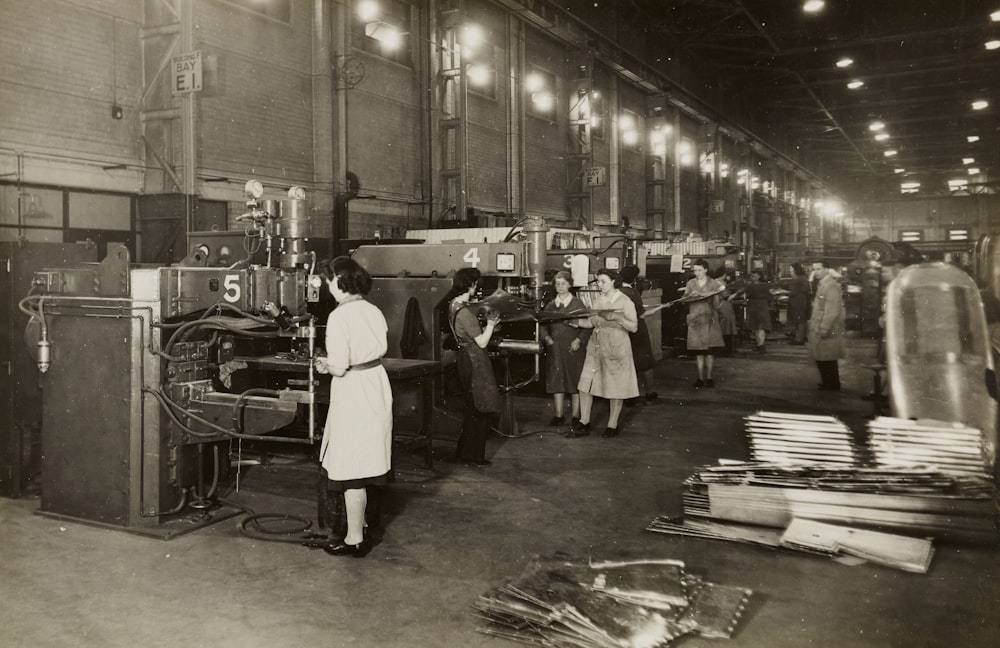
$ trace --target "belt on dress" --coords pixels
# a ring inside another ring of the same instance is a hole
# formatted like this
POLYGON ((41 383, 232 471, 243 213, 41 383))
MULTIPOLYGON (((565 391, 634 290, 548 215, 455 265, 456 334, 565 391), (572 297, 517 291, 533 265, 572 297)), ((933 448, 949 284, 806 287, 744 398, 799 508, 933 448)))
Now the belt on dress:
POLYGON ((348 370, 358 371, 372 368, 376 367, 381 366, 382 362, 381 357, 372 360, 358 364, 348 367, 348 370))

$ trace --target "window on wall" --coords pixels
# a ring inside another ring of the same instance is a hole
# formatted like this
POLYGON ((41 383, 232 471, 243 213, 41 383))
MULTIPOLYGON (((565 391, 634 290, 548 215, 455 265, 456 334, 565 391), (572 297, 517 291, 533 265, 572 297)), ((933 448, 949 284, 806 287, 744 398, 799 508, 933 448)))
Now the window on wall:
POLYGON ((918 242, 924 240, 924 235, 923 230, 909 229, 911 230, 901 230, 899 233, 899 240, 902 242, 918 242))
POLYGON ((951 228, 947 230, 946 236, 946 240, 951 241, 966 241, 971 240, 972 233, 970 229, 966 228, 951 228))
POLYGON ((637 150, 641 147, 643 127, 641 119, 637 113, 627 109, 623 109, 619 119, 619 126, 622 144, 623 148, 630 150, 637 150))
POLYGON ((483 40, 473 51, 466 53, 467 60, 466 69, 468 88, 470 92, 495 100, 497 96, 497 82, 495 46, 483 40))
POLYGON ((410 4, 398 0, 380 0, 376 3, 366 3, 365 10, 374 5, 376 11, 358 16, 362 3, 355 0, 356 12, 352 24, 352 43, 355 48, 381 57, 402 65, 412 66, 412 45, 409 31, 410 23, 410 4))
POLYGON ((228 3, 275 20, 287 23, 291 23, 291 0, 224 0, 228 3))
POLYGON ((547 119, 554 120, 556 115, 556 78, 554 74, 536 66, 529 66, 524 81, 524 90, 527 101, 527 111, 529 115, 547 119))

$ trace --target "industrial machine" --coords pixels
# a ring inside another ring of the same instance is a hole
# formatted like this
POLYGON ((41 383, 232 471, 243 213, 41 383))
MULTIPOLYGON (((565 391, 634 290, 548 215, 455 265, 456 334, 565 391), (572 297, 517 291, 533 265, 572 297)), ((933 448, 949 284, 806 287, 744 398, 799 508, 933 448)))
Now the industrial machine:
POLYGON ((0 311, 3 322, 0 326, 0 365, 6 365, 0 371, 0 495, 18 497, 32 490, 40 473, 42 404, 37 365, 25 350, 22 334, 30 317, 17 307, 36 272, 46 267, 71 266, 97 260, 97 247, 93 242, 73 243, 46 243, 19 241, 0 243, 0 311))
POLYGON ((446 297, 451 287, 453 273, 461 267, 476 267, 483 274, 477 300, 498 299, 505 294, 517 302, 517 310, 504 313, 500 335, 495 338, 495 350, 534 355, 537 375, 539 344, 538 320, 531 316, 544 306, 547 276, 559 270, 572 272, 576 287, 586 287, 591 272, 600 267, 620 268, 628 251, 621 236, 611 242, 595 241, 578 233, 573 246, 564 246, 561 241, 571 232, 551 232, 542 219, 526 218, 513 228, 462 230, 434 230, 445 233, 447 241, 426 243, 362 245, 352 255, 374 278, 370 301, 381 308, 389 324, 388 343, 390 356, 442 360, 442 335, 448 330, 446 297))
POLYGON ((238 219, 247 229, 226 237, 189 235, 190 254, 176 266, 144 267, 133 264, 127 247, 111 244, 104 260, 73 267, 46 268, 35 273, 30 293, 20 303, 31 316, 28 335, 43 389, 40 513, 166 537, 221 519, 227 511, 216 500, 218 486, 229 470, 231 448, 243 440, 270 440, 311 445, 315 440, 316 392, 312 366, 316 336, 315 318, 308 308, 319 301, 321 278, 314 275, 315 257, 304 248, 309 234, 308 208, 302 188, 291 188, 286 200, 264 201, 261 183, 247 182, 247 211, 238 219))

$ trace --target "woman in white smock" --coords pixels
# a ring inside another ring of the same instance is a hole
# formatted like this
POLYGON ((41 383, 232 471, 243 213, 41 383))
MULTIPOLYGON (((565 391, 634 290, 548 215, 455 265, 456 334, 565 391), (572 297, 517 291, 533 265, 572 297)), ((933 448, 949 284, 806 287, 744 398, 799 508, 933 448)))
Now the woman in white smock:
POLYGON ((605 439, 619 435, 619 420, 624 400, 639 396, 638 382, 629 334, 638 331, 638 318, 633 300, 614 287, 615 278, 609 270, 603 268, 596 271, 597 282, 600 294, 592 300, 591 308, 600 312, 585 319, 573 320, 580 326, 594 329, 588 344, 582 372, 578 387, 580 394, 580 419, 565 436, 572 437, 586 436, 590 431, 590 421, 594 396, 608 399, 610 410, 608 424, 602 435, 605 439))
POLYGON ((363 298, 371 288, 371 276, 355 261, 346 256, 323 263, 322 271, 337 306, 328 318, 326 332, 326 357, 316 359, 316 371, 331 374, 330 405, 320 452, 320 460, 334 490, 343 490, 347 521, 347 533, 342 542, 332 542, 323 548, 330 554, 362 557, 370 551, 371 543, 365 532, 366 487, 387 484, 391 464, 392 416, 392 396, 388 376, 380 361, 387 349, 387 323, 380 310, 363 298))

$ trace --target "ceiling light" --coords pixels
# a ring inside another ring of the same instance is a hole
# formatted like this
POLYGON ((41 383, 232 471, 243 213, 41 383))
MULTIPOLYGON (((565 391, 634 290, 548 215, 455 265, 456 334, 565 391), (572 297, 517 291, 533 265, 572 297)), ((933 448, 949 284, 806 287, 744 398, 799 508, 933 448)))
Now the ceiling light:
POLYGON ((897 155, 897 151, 893 149, 883 151, 883 155, 886 157, 891 157, 897 155))
POLYGON ((853 80, 846 85, 850 89, 856 89, 860 88, 864 86, 864 82, 860 80, 853 80))
POLYGON ((878 141, 882 141, 886 140, 890 138, 890 135, 887 133, 880 133, 876 135, 875 136, 874 140, 878 141))
POLYGON ((973 110, 983 110, 989 106, 988 102, 984 100, 979 100, 972 102, 971 106, 972 106, 973 110))
POLYGON ((879 131, 885 129, 885 124, 880 121, 876 121, 871 123, 868 127, 870 131, 879 131))
POLYGON ((848 57, 844 57, 836 62, 836 67, 840 68, 844 68, 848 67, 853 64, 854 60, 848 57))
POLYGON ((969 167, 967 170, 968 175, 976 175, 980 173, 980 169, 976 167, 969 167))
POLYGON ((974 143, 979 141, 980 137, 976 135, 971 135, 966 138, 968 143, 974 143))
POLYGON ((954 190, 961 189, 967 187, 968 183, 968 179, 955 179, 953 180, 948 180, 948 185, 950 190, 954 190))
POLYGON ((1000 49, 1000 40, 993 40, 985 42, 985 48, 988 50, 993 50, 1000 49))
POLYGON ((903 168, 895 168, 894 171, 895 174, 900 174, 905 173, 905 169, 903 168))
POLYGON ((1000 10, 999 10, 992 12, 990 15, 991 20, 995 22, 1000 22, 1000 10))
POLYGON ((803 5, 803 10, 808 13, 815 13, 820 11, 824 8, 825 4, 824 0, 807 0, 803 5))
POLYGON ((971 157, 963 157, 962 160, 963 165, 969 165, 975 163, 975 159, 971 157))

